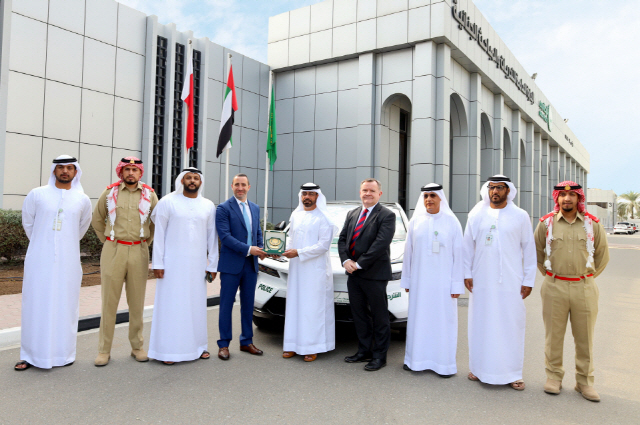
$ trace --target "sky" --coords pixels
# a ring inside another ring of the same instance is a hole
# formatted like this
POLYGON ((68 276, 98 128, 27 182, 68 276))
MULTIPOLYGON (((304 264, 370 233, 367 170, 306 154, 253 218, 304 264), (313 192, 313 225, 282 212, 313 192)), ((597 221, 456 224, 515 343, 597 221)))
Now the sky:
MULTIPOLYGON (((538 73, 536 83, 561 116, 569 119, 568 125, 590 154, 589 188, 613 189, 618 195, 631 190, 640 192, 640 182, 637 165, 640 160, 640 79, 637 74, 640 69, 640 2, 636 0, 474 0, 477 6, 529 74, 538 73)), ((149 14, 157 15, 160 23, 175 23, 179 31, 193 30, 195 37, 207 37, 214 42, 265 63, 267 59, 268 17, 318 2, 314 0, 118 0, 122 3, 149 14)))

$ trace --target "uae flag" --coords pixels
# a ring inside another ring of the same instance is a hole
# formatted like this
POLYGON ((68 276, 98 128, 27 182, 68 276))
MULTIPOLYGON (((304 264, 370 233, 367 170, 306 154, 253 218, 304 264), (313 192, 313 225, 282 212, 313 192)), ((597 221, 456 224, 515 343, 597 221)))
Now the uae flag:
POLYGON ((232 126, 234 122, 234 112, 238 110, 235 87, 233 77, 232 66, 230 66, 224 98, 221 119, 219 137, 216 157, 220 157, 221 153, 232 146, 232 126))
POLYGON ((185 76, 181 97, 181 98, 185 103, 187 107, 187 119, 186 136, 185 138, 187 151, 193 147, 194 141, 194 109, 193 105, 194 99, 193 92, 194 94, 193 70, 192 59, 192 49, 189 47, 187 57, 187 72, 185 76))

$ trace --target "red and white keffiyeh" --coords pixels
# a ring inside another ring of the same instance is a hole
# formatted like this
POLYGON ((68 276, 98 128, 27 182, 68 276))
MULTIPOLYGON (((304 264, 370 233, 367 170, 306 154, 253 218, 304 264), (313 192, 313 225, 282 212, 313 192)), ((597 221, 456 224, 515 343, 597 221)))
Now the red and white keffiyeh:
POLYGON ((594 242, 593 222, 599 222, 598 218, 590 214, 586 211, 584 190, 576 183, 572 181, 563 181, 556 186, 552 194, 555 203, 554 210, 540 219, 540 221, 544 222, 547 228, 546 235, 546 244, 545 251, 547 258, 544 263, 545 268, 550 271, 552 270, 550 261, 551 251, 551 243, 553 239, 553 229, 554 217, 560 210, 558 199, 561 190, 573 191, 579 196, 578 205, 578 211, 582 213, 584 217, 584 226, 586 233, 586 246, 589 256, 586 265, 587 268, 593 267, 594 260, 593 256, 595 251, 594 242), (577 186, 580 188, 571 188, 577 186))
MULTIPOLYGON (((135 157, 130 156, 122 159, 116 167, 116 173, 120 178, 120 180, 106 187, 111 190, 107 196, 107 207, 109 219, 111 225, 110 238, 115 239, 114 227, 116 216, 116 210, 119 187, 122 182, 122 169, 126 166, 135 166, 141 170, 141 178, 144 173, 144 166, 141 160, 135 157)), ((144 238, 144 223, 149 219, 151 204, 151 193, 155 190, 142 182, 142 192, 140 198, 138 209, 140 216, 141 225, 140 232, 140 238, 144 238)))

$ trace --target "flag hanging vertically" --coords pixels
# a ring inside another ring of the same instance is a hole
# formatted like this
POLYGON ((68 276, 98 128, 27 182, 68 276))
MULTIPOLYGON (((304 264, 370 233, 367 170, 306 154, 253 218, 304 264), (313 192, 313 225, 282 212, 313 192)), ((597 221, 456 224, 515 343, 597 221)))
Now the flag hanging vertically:
POLYGON ((268 130, 267 149, 267 153, 269 160, 270 166, 270 170, 273 170, 273 165, 277 159, 276 138, 276 128, 275 105, 275 95, 274 90, 272 85, 271 102, 269 112, 269 123, 268 130))
POLYGON ((232 66, 230 66, 229 71, 223 104, 217 152, 216 157, 220 157, 221 153, 232 145, 232 127, 234 120, 234 111, 238 110, 235 87, 233 77, 232 66))
POLYGON ((181 98, 185 103, 187 107, 187 122, 185 142, 187 151, 193 147, 194 141, 194 98, 193 65, 191 44, 191 40, 189 40, 189 46, 187 56, 187 71, 185 75, 182 91, 181 98))

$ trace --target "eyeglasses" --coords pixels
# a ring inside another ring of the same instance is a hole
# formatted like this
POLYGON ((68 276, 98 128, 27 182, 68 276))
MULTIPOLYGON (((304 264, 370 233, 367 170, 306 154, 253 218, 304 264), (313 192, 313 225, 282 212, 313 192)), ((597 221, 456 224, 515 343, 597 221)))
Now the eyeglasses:
POLYGON ((507 189, 507 186, 503 185, 499 185, 495 186, 488 186, 488 190, 491 191, 502 191, 507 189))
POLYGON ((424 197, 427 198, 434 198, 438 197, 438 195, 434 193, 425 193, 424 197))

